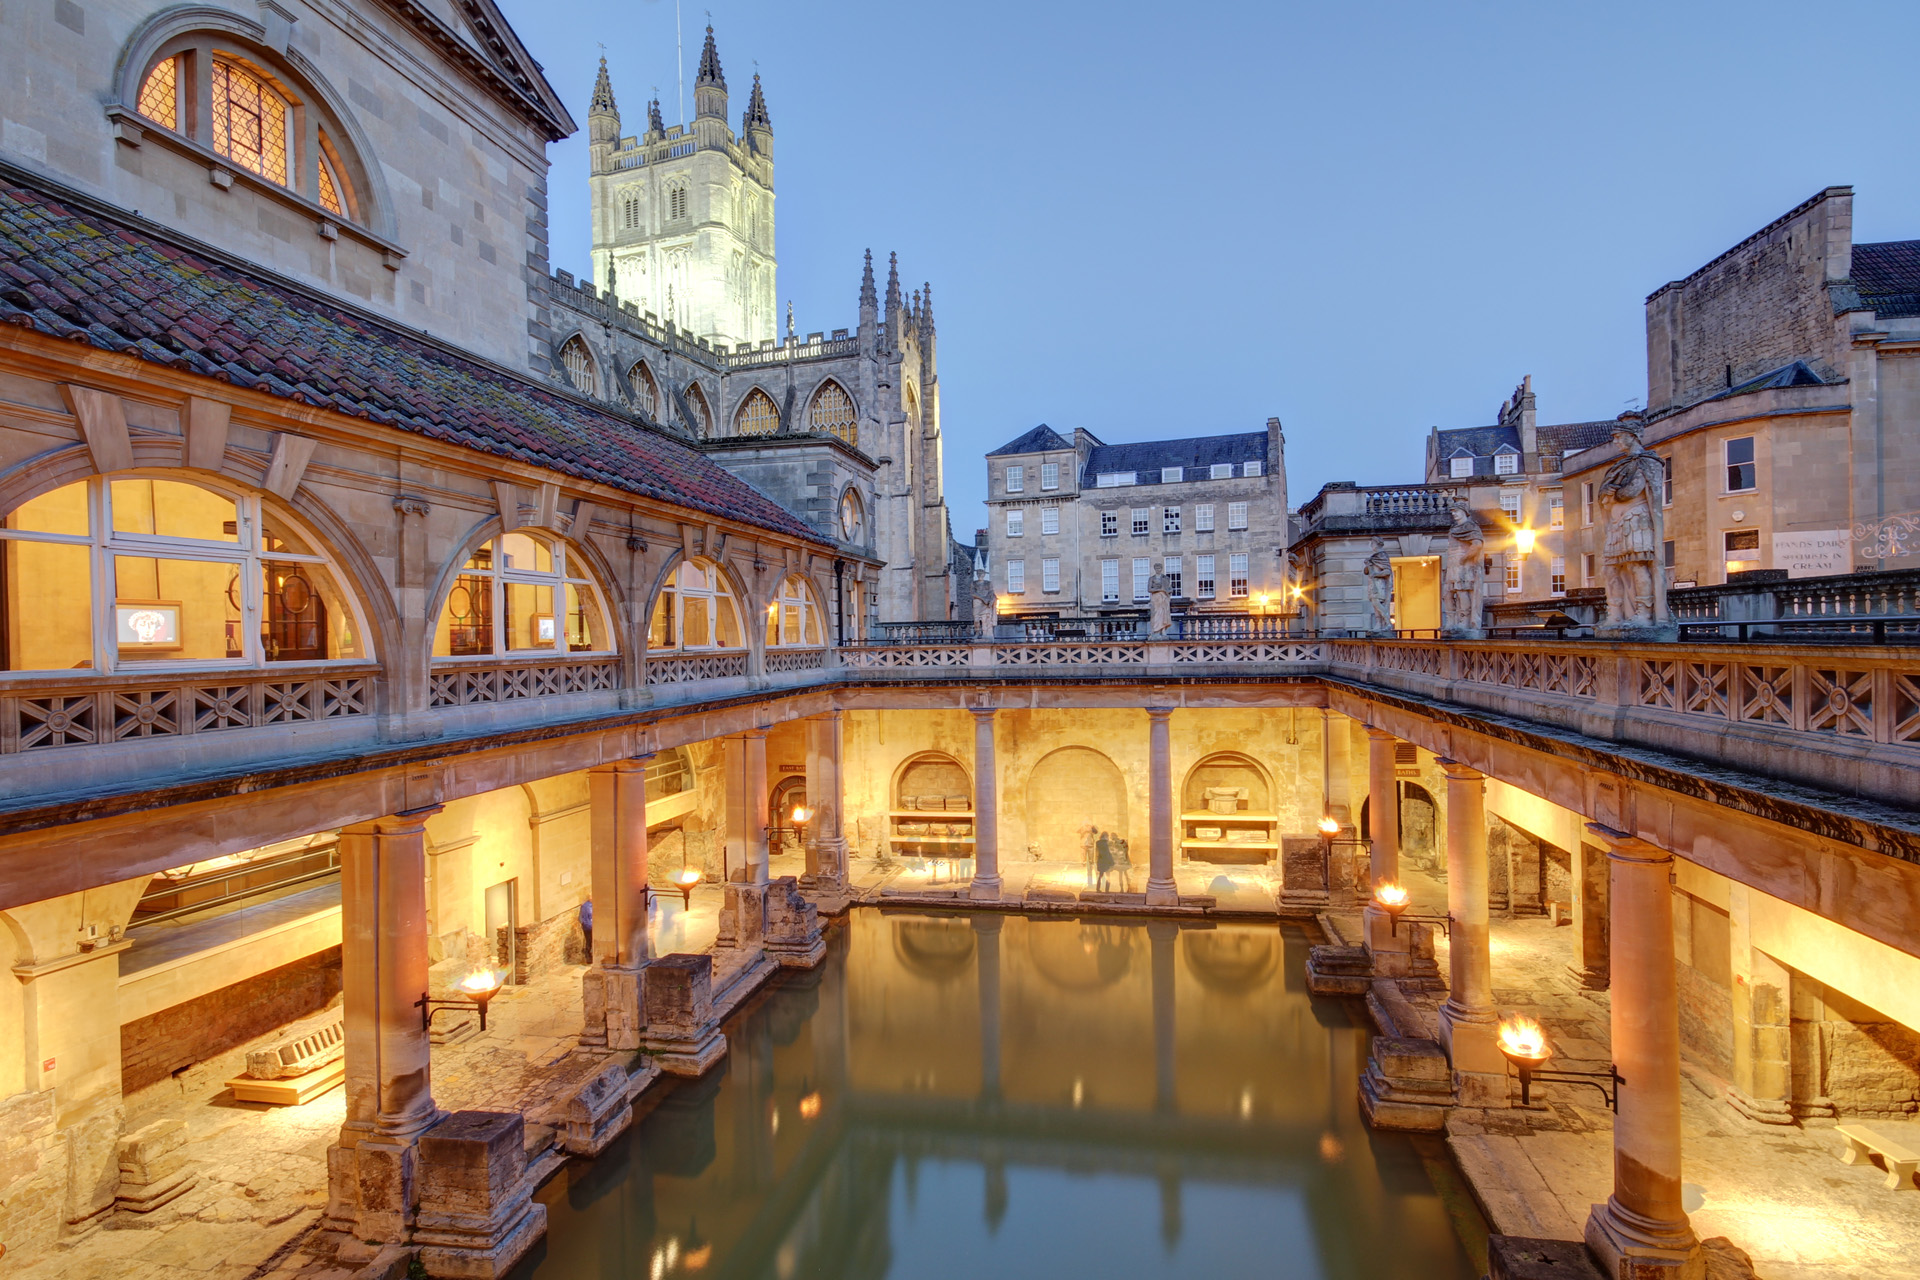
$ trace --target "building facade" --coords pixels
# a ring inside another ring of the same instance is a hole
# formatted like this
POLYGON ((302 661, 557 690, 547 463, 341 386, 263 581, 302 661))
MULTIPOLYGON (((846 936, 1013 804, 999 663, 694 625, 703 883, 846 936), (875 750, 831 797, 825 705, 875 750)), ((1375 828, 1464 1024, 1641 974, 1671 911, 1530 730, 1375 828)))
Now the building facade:
POLYGON ((1283 589, 1288 524, 1284 437, 1278 419, 1269 419, 1265 432, 1110 445, 1083 428, 1068 439, 1044 424, 988 453, 988 558, 1001 613, 1081 614, 1144 607, 1152 579, 1163 574, 1177 609, 1243 610, 1273 601, 1283 589))

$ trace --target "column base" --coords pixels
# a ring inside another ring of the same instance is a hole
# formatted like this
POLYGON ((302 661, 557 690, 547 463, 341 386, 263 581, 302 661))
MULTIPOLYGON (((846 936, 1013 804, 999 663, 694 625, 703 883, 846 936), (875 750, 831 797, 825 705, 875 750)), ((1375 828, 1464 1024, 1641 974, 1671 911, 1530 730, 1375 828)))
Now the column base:
POLYGON ((761 945, 766 932, 767 882, 746 879, 725 884, 723 903, 718 922, 718 932, 714 946, 721 949, 747 949, 761 945))
POLYGON ((1677 1226, 1654 1223, 1624 1208, 1612 1197, 1607 1203, 1593 1205, 1584 1230, 1585 1243, 1608 1280, 1704 1280, 1706 1272, 1704 1256, 1699 1241, 1683 1218, 1677 1226))
POLYGON ((1610 985, 1610 975, 1607 966, 1588 966, 1575 964, 1568 966, 1568 972, 1584 990, 1607 990, 1610 985))
POLYGON ((1497 1022, 1493 1011, 1462 1011, 1449 1002, 1442 1005, 1439 1014, 1441 1041, 1447 1052, 1451 1066, 1456 1073, 1471 1073, 1504 1078, 1507 1073, 1507 1062, 1497 1049, 1497 1022))
POLYGON ((970 900, 987 901, 997 901, 1002 897, 1003 883, 1001 876, 996 875, 989 877, 975 876, 970 883, 967 896, 970 900))
POLYGON ((1448 1112, 1455 1101, 1453 1081, 1444 1052, 1436 1042, 1423 1039, 1381 1036, 1373 1038, 1367 1066, 1361 1081, 1361 1109, 1368 1124, 1375 1129, 1408 1132, 1443 1132, 1448 1112))
POLYGON ((818 908, 801 894, 795 877, 787 876, 771 882, 767 887, 763 897, 765 954, 786 968, 812 968, 824 958, 825 944, 819 920, 818 908))
POLYGON ((646 1031, 642 1047, 664 1073, 694 1078, 705 1073, 727 1053, 728 1043, 712 1013, 712 955, 675 954, 659 959, 642 970, 646 1031))
POLYGON ((532 1202, 524 1146, 524 1120, 518 1112, 462 1111, 452 1115, 420 1138, 420 1210, 413 1240, 420 1263, 429 1276, 489 1280, 505 1276, 546 1231, 547 1206, 532 1202))
POLYGON ((587 970, 583 975, 584 1024, 579 1043, 584 1047, 626 1051, 641 1049, 645 1028, 645 1019, 642 1007, 642 968, 596 967, 587 970))
POLYGON ((1145 891, 1145 902, 1149 907, 1177 906, 1180 901, 1176 884, 1171 878, 1163 880, 1148 879, 1145 891))
POLYGON ((329 1203, 326 1225, 367 1244, 385 1244, 406 1242, 412 1228, 416 1207, 417 1143, 412 1140, 366 1137, 353 1147, 334 1146, 328 1149, 329 1203))

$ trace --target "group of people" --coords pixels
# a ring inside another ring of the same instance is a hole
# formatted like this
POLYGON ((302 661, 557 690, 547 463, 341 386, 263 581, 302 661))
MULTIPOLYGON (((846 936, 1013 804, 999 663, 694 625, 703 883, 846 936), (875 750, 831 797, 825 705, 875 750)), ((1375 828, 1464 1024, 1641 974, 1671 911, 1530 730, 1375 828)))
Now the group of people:
POLYGON ((1085 861, 1088 887, 1100 891, 1131 892, 1130 880, 1131 868, 1127 840, 1116 833, 1100 831, 1089 822, 1078 829, 1085 861))

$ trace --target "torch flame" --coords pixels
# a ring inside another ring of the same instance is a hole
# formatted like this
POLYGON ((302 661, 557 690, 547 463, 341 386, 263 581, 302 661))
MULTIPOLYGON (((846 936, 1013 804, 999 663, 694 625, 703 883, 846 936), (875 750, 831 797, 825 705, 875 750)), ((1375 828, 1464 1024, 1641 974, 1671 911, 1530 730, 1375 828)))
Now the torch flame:
POLYGON ((672 879, 676 886, 689 888, 698 884, 702 877, 700 871, 692 868, 683 868, 671 874, 672 879))
POLYGON ((1336 834, 1339 830, 1339 823, 1329 816, 1320 820, 1317 827, 1323 834, 1330 835, 1336 834))
POLYGON ((818 1117, 822 1109, 822 1098, 819 1091, 815 1090, 802 1097, 798 1103, 799 1112, 802 1118, 809 1121, 818 1117))
POLYGON ((1543 1061, 1551 1054, 1543 1028, 1533 1019, 1518 1014, 1499 1023, 1498 1035, 1502 1051, 1518 1058, 1543 1061))
POLYGON ((1374 891, 1375 900, 1384 908, 1391 910, 1405 907, 1411 899, 1408 891, 1397 883, 1385 882, 1376 887, 1374 891))
POLYGON ((812 815, 812 810, 804 805, 798 805, 792 811, 792 820, 797 825, 802 825, 808 822, 812 815))
POLYGON ((501 987, 501 975, 493 970, 481 969, 473 972, 460 980, 455 986, 456 990, 471 997, 491 996, 501 987))

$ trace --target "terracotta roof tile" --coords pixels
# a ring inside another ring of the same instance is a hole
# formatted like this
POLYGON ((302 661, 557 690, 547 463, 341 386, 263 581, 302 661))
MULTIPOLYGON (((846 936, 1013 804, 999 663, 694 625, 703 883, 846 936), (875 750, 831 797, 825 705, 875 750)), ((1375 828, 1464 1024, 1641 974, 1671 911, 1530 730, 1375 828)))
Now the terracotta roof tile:
POLYGON ((0 176, 0 320, 263 392, 542 467, 698 512, 737 519, 816 543, 820 536, 784 507, 686 444, 313 296, 149 237, 101 215, 72 208, 47 194, 0 176))

